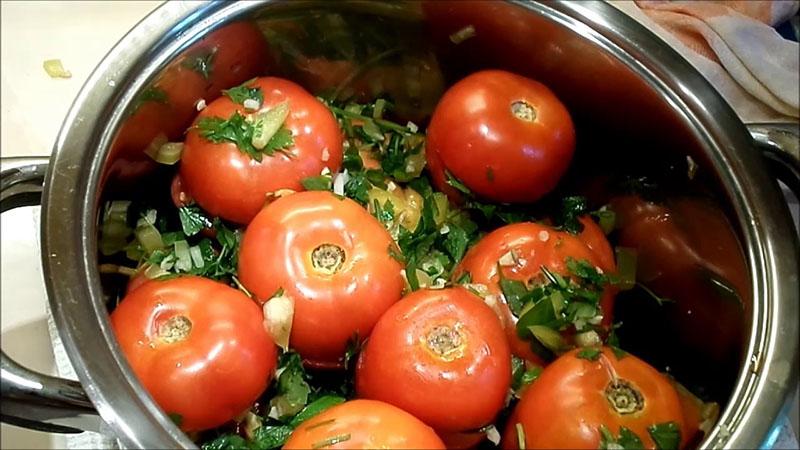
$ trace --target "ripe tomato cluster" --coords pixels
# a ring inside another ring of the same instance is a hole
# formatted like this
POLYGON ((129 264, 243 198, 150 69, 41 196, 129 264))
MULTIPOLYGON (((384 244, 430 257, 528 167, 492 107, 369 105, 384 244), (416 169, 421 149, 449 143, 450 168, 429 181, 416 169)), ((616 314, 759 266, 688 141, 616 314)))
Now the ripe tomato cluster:
MULTIPOLYGON (((425 134, 382 117, 386 102, 345 106, 319 100, 293 81, 272 77, 257 78, 225 91, 200 111, 184 138, 179 165, 169 191, 182 229, 169 232, 169 220, 158 222, 156 211, 143 213, 123 250, 139 262, 124 297, 111 313, 112 327, 132 369, 154 400, 182 429, 212 448, 470 448, 489 441, 504 448, 682 448, 699 430, 702 404, 645 362, 619 349, 614 339, 613 308, 618 271, 616 258, 603 230, 583 207, 536 221, 529 215, 499 227, 488 216, 509 217, 503 208, 531 205, 552 191, 571 163, 576 135, 567 109, 547 87, 533 80, 504 71, 482 71, 457 82, 441 98, 425 134), (477 208, 488 220, 473 220, 477 208)), ((112 229, 115 207, 110 207, 102 230, 112 229)))

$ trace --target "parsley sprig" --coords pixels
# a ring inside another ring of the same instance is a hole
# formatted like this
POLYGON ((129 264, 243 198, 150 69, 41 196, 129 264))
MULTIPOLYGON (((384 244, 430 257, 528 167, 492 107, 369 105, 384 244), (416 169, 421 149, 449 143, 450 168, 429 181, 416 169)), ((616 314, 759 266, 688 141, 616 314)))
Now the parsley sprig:
POLYGON ((253 144, 253 140, 261 126, 259 120, 248 120, 246 116, 240 114, 237 110, 233 115, 226 119, 218 117, 204 117, 198 121, 196 126, 202 137, 214 143, 232 142, 242 151, 256 161, 262 161, 263 155, 272 156, 278 151, 290 157, 292 155, 285 151, 295 143, 291 131, 282 126, 275 132, 267 142, 264 148, 258 149, 253 144))
POLYGON ((502 293, 512 312, 518 318, 517 331, 520 336, 531 340, 533 349, 547 360, 570 347, 560 336, 560 332, 572 326, 578 332, 594 329, 602 319, 599 303, 604 288, 609 280, 587 261, 567 258, 567 266, 571 276, 562 276, 542 266, 540 277, 530 286, 521 281, 509 279, 504 276, 502 267, 498 264, 499 282, 502 293))

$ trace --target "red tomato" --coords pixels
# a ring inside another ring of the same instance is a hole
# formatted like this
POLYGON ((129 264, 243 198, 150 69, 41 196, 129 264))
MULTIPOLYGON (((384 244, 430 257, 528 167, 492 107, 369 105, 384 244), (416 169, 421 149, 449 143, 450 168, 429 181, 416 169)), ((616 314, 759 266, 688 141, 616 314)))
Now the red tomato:
POLYGON ((180 140, 195 114, 198 100, 216 98, 223 88, 233 87, 257 75, 265 72, 269 58, 266 43, 258 28, 251 23, 237 22, 226 26, 212 32, 185 52, 181 58, 169 66, 141 96, 135 110, 124 122, 112 146, 110 174, 119 179, 134 179, 157 166, 144 151, 157 136, 162 135, 169 140, 180 140))
POLYGON ((449 172, 480 197, 499 202, 533 202, 551 191, 568 168, 574 151, 575 137, 572 121, 566 109, 549 89, 536 81, 504 71, 491 70, 474 73, 453 85, 443 96, 436 108, 427 131, 426 153, 430 170, 436 187, 452 196, 454 191, 447 183, 445 171, 449 172))
POLYGON ((308 420, 295 429, 283 447, 285 449, 304 449, 319 448, 344 449, 445 449, 444 445, 432 429, 410 414, 392 405, 378 401, 361 399, 349 401, 331 408, 308 420))
POLYGON ((262 310, 241 292, 221 283, 200 277, 187 276, 163 281, 150 281, 131 291, 111 314, 111 322, 121 348, 137 377, 159 406, 167 413, 179 415, 181 428, 186 431, 198 431, 220 426, 247 410, 268 386, 276 367, 276 347, 264 328, 262 310))
MULTIPOLYGON (((269 194, 281 189, 303 190, 301 179, 312 176, 318 176, 326 166, 333 172, 338 171, 342 161, 342 138, 337 122, 331 113, 323 104, 297 84, 283 79, 267 77, 258 79, 247 86, 260 87, 264 95, 263 107, 271 108, 285 101, 289 101, 290 113, 282 125, 293 133, 294 143, 287 151, 290 155, 278 152, 271 156, 264 155, 261 162, 254 160, 231 142, 214 143, 202 137, 198 129, 192 128, 187 134, 180 166, 180 173, 184 189, 200 206, 211 214, 242 224, 247 224, 267 202, 269 194)), ((243 107, 224 95, 213 102, 199 114, 197 121, 207 117, 229 118, 236 112, 247 114, 243 107)))
POLYGON ((473 430, 490 423, 503 406, 510 385, 511 367, 510 352, 501 325, 493 311, 479 298, 462 287, 435 290, 419 290, 407 296, 388 310, 377 323, 359 358, 356 370, 356 389, 358 396, 384 401, 404 409, 438 430, 449 432, 473 430))
POLYGON ((357 335, 362 339, 366 338, 381 315, 401 297, 404 284, 401 264, 389 255, 390 247, 395 245, 386 229, 360 205, 350 199, 341 199, 326 191, 307 191, 280 198, 261 211, 249 225, 244 235, 239 256, 239 273, 241 281, 263 304, 280 289, 293 300, 295 305, 290 344, 310 365, 331 367, 340 365, 349 339, 357 335))
POLYGON ((596 361, 579 358, 577 349, 563 355, 545 369, 537 380, 527 388, 508 422, 503 439, 503 448, 519 448, 517 428, 521 427, 525 440, 525 448, 551 448, 598 449, 601 441, 600 427, 604 426, 617 437, 621 426, 629 429, 641 439, 646 448, 654 449, 655 443, 646 429, 653 425, 674 422, 684 438, 685 426, 678 395, 668 379, 645 362, 629 354, 618 359, 610 348, 603 348, 596 361))
MULTIPOLYGON (((564 231, 559 231, 549 226, 533 223, 518 223, 499 228, 485 236, 467 252, 464 258, 454 271, 453 277, 454 281, 466 272, 470 274, 473 283, 486 285, 491 294, 498 295, 501 301, 494 304, 495 310, 503 323, 513 354, 540 365, 546 364, 531 348, 530 342, 519 337, 516 330, 516 319, 502 298, 498 270, 499 261, 511 252, 514 256, 510 265, 501 266, 504 278, 521 281, 527 284, 540 278, 542 266, 556 273, 568 276, 567 259, 584 260, 595 266, 601 266, 601 258, 584 243, 582 236, 576 236, 564 231)), ((614 293, 609 289, 602 297, 600 304, 604 325, 610 325, 614 293)), ((603 235, 597 236, 591 229, 592 225, 584 221, 585 226, 584 233, 589 232, 596 247, 610 247, 607 242, 603 245, 594 241, 603 235)))

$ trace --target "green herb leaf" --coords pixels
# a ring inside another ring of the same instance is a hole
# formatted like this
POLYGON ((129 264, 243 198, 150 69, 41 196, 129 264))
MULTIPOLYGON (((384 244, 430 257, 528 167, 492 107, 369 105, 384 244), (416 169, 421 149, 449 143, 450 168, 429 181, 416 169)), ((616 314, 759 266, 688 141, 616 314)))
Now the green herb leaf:
POLYGON ((258 428, 254 433, 252 441, 250 444, 250 449, 255 450, 266 450, 279 448, 283 446, 293 431, 293 427, 285 425, 265 425, 258 428))
POLYGON ((162 89, 158 87, 154 86, 150 86, 136 99, 133 108, 134 114, 144 103, 151 102, 163 104, 167 104, 169 100, 168 94, 162 89))
POLYGON ((250 447, 246 440, 240 436, 235 434, 224 434, 209 442, 202 444, 201 449, 204 450, 250 450, 250 447))
POLYGON ((204 51, 202 52, 188 56, 181 64, 181 65, 194 71, 201 75, 205 80, 209 79, 212 72, 214 55, 214 51, 204 51))
POLYGON ((463 258, 470 240, 468 233, 461 227, 455 224, 448 225, 449 230, 443 244, 445 249, 454 261, 459 261, 463 258))
POLYGON ((244 105, 245 100, 249 99, 254 100, 260 105, 263 103, 263 93, 260 87, 250 87, 245 86, 253 81, 251 80, 239 86, 222 91, 222 93, 230 98, 233 102, 244 105))
POLYGON ((307 403, 311 389, 307 381, 307 377, 302 365, 302 361, 299 355, 294 352, 286 352, 279 359, 279 368, 283 369, 280 374, 277 381, 277 388, 278 396, 272 399, 270 405, 278 405, 279 413, 281 417, 285 417, 293 415, 300 411, 307 403))
POLYGON ((500 277, 499 284, 502 294, 511 310, 516 316, 520 315, 523 305, 523 298, 527 296, 528 290, 524 283, 520 281, 508 279, 503 275, 502 268, 498 266, 498 273, 500 277))
MULTIPOLYGON (((201 211, 199 207, 194 205, 192 206, 185 206, 178 209, 179 218, 182 226, 182 230, 185 236, 193 236, 200 232, 203 228, 211 228, 213 224, 211 220, 201 211)), ((165 244, 169 245, 166 241, 165 239, 165 244)))
POLYGON ((324 411, 332 407, 341 404, 347 400, 343 397, 339 396, 325 395, 315 400, 300 411, 289 423, 290 426, 295 428, 304 422, 310 419, 324 411))
POLYGON ((321 175, 319 176, 311 177, 307 177, 301 180, 301 183, 306 190, 328 191, 332 189, 332 180, 330 176, 321 175))
POLYGON ((606 426, 602 425, 599 428, 601 436, 600 449, 610 449, 635 450, 640 450, 645 448, 643 443, 637 435, 629 429, 623 426, 620 427, 620 432, 618 437, 615 437, 611 431, 606 426))
POLYGON ((563 229, 572 234, 578 234, 583 230, 583 226, 578 219, 587 212, 587 201, 585 197, 577 196, 572 196, 563 198, 561 209, 556 219, 557 222, 563 229))
POLYGON ((678 450, 680 445, 681 435, 678 425, 674 422, 666 422, 652 425, 647 428, 648 432, 655 443, 658 450, 678 450))
POLYGON ((598 348, 592 347, 587 347, 579 351, 576 356, 579 358, 584 359, 591 361, 596 361, 599 357, 602 351, 598 348))
POLYGON ((255 148, 252 142, 258 123, 250 123, 237 111, 228 119, 216 117, 204 117, 198 121, 196 126, 202 137, 214 143, 222 143, 227 142, 234 143, 238 149, 260 163, 263 155, 272 156, 277 151, 285 149, 293 145, 294 141, 291 132, 281 126, 268 141, 264 148, 260 150, 255 148))
POLYGON ((449 171, 445 170, 446 183, 460 192, 471 196, 472 192, 465 184, 453 176, 449 171))

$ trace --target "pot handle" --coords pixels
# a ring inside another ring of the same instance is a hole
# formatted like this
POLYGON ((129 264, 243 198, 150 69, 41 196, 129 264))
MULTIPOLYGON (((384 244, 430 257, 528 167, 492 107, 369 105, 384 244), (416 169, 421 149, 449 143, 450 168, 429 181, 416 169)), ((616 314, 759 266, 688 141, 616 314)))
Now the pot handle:
POLYGON ((792 192, 796 199, 800 199, 800 123, 754 123, 746 125, 749 131, 775 177, 786 185, 792 192))
MULTIPOLYGON (((79 382, 50 376, 37 373, 22 366, 13 360, 0 349, 0 386, 2 393, 2 403, 0 409, 0 421, 13 425, 40 431, 59 433, 79 433, 85 431, 99 431, 102 425, 102 421, 79 382)), ((48 160, 43 158, 3 158, 1 162, 0 177, 0 213, 19 207, 40 205, 45 176, 48 166, 48 160)))

